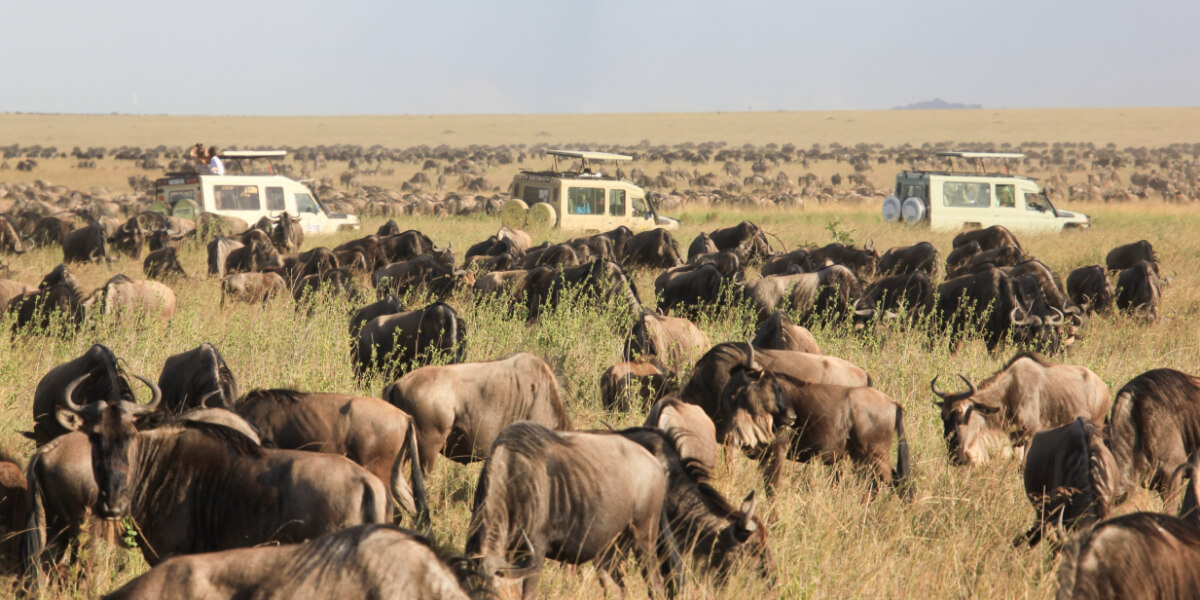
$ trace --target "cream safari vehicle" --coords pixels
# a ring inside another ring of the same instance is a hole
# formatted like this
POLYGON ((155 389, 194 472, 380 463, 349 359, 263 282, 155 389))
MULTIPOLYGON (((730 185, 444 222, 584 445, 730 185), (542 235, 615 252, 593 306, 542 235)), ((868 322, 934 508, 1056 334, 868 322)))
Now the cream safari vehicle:
POLYGON ((361 230, 361 225, 357 216, 329 212, 309 187, 298 181, 274 173, 268 162, 265 174, 244 174, 245 168, 237 169, 244 172, 231 174, 229 167, 235 161, 266 160, 283 158, 287 152, 282 150, 261 151, 226 151, 220 155, 227 165, 226 175, 187 173, 169 173, 155 182, 155 200, 148 211, 195 220, 202 213, 206 212, 240 219, 252 225, 263 217, 276 218, 285 211, 298 219, 307 234, 325 234, 348 230, 361 230))
POLYGON ((536 231, 554 227, 563 229, 605 231, 623 225, 636 232, 656 228, 675 229, 679 227, 679 220, 660 216, 643 189, 620 177, 604 173, 596 163, 630 161, 630 156, 602 152, 547 149, 546 153, 554 157, 554 167, 549 171, 523 171, 515 176, 509 190, 512 198, 502 206, 501 215, 502 224, 512 228, 536 231), (578 160, 569 170, 559 170, 559 158, 578 160))
POLYGON ((1088 215, 1056 209, 1033 179, 1008 174, 1006 167, 1003 173, 987 173, 985 167, 985 161, 1019 159, 1025 155, 1018 153, 955 152, 940 152, 936 155, 949 159, 952 168, 954 159, 961 159, 975 163, 974 169, 966 172, 944 171, 906 171, 897 175, 894 194, 887 197, 882 204, 883 218, 889 222, 903 222, 910 225, 926 224, 936 230, 972 229, 1000 225, 1014 231, 1049 232, 1090 228, 1091 220, 1088 215))

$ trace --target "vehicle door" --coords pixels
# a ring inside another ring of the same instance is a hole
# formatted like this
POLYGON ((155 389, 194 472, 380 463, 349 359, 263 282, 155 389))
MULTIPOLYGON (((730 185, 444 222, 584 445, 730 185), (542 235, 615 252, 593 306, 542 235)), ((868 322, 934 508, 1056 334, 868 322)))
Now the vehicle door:
POLYGON ((560 215, 560 223, 565 227, 572 229, 592 230, 601 231, 605 226, 606 218, 606 189, 602 187, 587 187, 572 183, 567 189, 567 195, 564 214, 560 215))
POLYGON ((635 195, 631 198, 629 210, 629 218, 625 225, 634 231, 642 231, 652 229, 657 226, 653 211, 650 210, 649 204, 643 196, 639 195, 635 195))
POLYGON ((1019 211, 1024 229, 1035 231, 1056 231, 1062 228, 1053 210, 1039 192, 1028 189, 1017 191, 1021 198, 1019 202, 1022 210, 1019 211))
POLYGON ((320 233, 324 232, 328 218, 310 192, 294 191, 294 199, 298 217, 305 232, 308 233, 320 233))
POLYGON ((607 200, 605 226, 605 230, 610 230, 621 225, 627 225, 628 221, 629 201, 627 190, 622 188, 609 188, 607 191, 607 200))
POLYGON ((1016 185, 1009 183, 992 183, 991 211, 993 220, 992 224, 996 224, 1011 228, 1012 224, 1020 220, 1022 216, 1018 210, 1016 198, 1017 194, 1016 185))

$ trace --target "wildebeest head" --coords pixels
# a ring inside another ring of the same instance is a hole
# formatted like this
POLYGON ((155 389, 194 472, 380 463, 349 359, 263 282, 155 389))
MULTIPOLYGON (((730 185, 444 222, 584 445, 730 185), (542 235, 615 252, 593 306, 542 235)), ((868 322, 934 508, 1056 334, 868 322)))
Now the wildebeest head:
POLYGON ((795 419, 795 412, 784 396, 773 372, 756 361, 753 346, 747 343, 748 352, 746 362, 731 369, 729 381, 722 392, 718 407, 719 417, 713 420, 720 424, 717 434, 718 440, 747 450, 759 448, 771 443, 777 427, 791 425, 795 419))
POLYGON ((107 398, 84 405, 76 404, 71 398, 74 389, 90 375, 85 374, 67 385, 56 411, 56 417, 60 425, 71 431, 82 431, 88 435, 92 448, 93 469, 98 489, 97 514, 106 520, 119 518, 129 514, 131 499, 129 481, 132 470, 132 455, 138 420, 144 416, 155 412, 162 397, 160 389, 151 381, 138 375, 133 375, 152 391, 152 399, 145 406, 125 397, 110 373, 110 380, 114 381, 107 398))
POLYGON ((938 388, 936 384, 938 377, 931 380, 930 387, 932 392, 942 400, 934 400, 934 406, 940 409, 944 435, 952 463, 960 465, 967 464, 984 449, 978 447, 982 441, 982 434, 987 427, 986 416, 998 414, 1001 408, 975 402, 973 398, 977 390, 975 385, 966 377, 958 375, 968 387, 966 392, 948 393, 938 388))

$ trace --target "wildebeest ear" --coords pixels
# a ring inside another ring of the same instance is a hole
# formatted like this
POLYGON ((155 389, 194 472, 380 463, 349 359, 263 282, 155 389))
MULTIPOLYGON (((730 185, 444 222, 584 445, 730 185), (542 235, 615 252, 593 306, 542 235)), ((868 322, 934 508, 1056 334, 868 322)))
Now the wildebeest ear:
POLYGON ((973 404, 971 408, 976 411, 980 412, 982 414, 990 415, 998 413, 1000 411, 1000 407, 981 404, 973 404))
POLYGON ((69 431, 78 431, 84 426, 84 420, 80 414, 70 409, 59 406, 56 410, 55 416, 57 421, 61 426, 69 431))
POLYGON ((752 489, 745 498, 740 508, 743 515, 739 523, 739 528, 747 532, 752 532, 757 530, 758 525, 755 519, 756 502, 755 493, 752 489))

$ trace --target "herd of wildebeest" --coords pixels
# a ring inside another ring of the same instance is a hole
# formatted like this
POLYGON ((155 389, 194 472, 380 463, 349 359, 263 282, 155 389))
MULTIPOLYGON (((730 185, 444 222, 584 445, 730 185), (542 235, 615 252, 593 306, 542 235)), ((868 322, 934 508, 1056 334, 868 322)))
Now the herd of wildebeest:
POLYGON ((823 354, 807 326, 841 321, 848 332, 891 323, 956 347, 980 337, 991 351, 1013 347, 1018 353, 995 375, 952 392, 931 381, 952 463, 978 464, 997 454, 1021 456, 1035 522, 1016 542, 1033 546, 1046 536, 1064 545, 1060 597, 1186 597, 1200 588, 1200 530, 1195 471, 1200 464, 1200 379, 1168 368, 1149 371, 1124 384, 1112 401, 1104 380, 1085 367, 1049 362, 1084 332, 1096 312, 1123 311, 1147 320, 1159 319, 1166 278, 1148 241, 1113 248, 1103 265, 1081 266, 1064 278, 1025 253, 1015 235, 1000 226, 958 234, 945 258, 928 241, 883 252, 835 243, 823 247, 779 248, 769 233, 750 222, 701 234, 684 250, 667 230, 613 231, 535 246, 526 232, 504 228, 461 254, 391 220, 372 235, 302 252, 303 230, 287 216, 254 224, 208 215, 196 222, 144 212, 123 220, 103 216, 81 226, 71 217, 14 212, 0 216, 0 250, 15 256, 34 246, 61 245, 64 261, 36 285, 0 278, 0 301, 14 335, 84 335, 95 318, 170 320, 176 303, 172 286, 219 280, 222 302, 262 302, 288 294, 302 312, 315 297, 372 290, 378 299, 349 315, 349 360, 358 375, 392 380, 379 398, 286 389, 239 391, 235 370, 210 343, 169 357, 156 382, 133 372, 103 343, 43 374, 32 400, 32 438, 38 447, 22 472, 16 461, 0 464, 0 515, 19 543, 11 556, 33 586, 47 567, 77 561, 88 521, 126 519, 136 525, 136 543, 152 569, 111 594, 111 598, 206 597, 488 597, 496 576, 523 578, 524 597, 534 596, 544 560, 594 564, 606 588, 623 594, 623 563, 632 555, 652 593, 671 596, 685 589, 687 573, 706 573, 719 582, 741 564, 771 582, 776 570, 754 492, 733 503, 711 486, 720 447, 757 460, 769 494, 779 487, 787 461, 851 462, 866 480, 869 494, 915 495, 902 405, 873 386, 871 375, 847 360, 823 354), (468 330, 449 301, 466 298, 536 326, 546 313, 587 302, 628 316, 623 361, 600 373, 603 407, 647 414, 643 428, 574 430, 551 366, 527 351, 484 362, 463 362, 468 330), (485 461, 475 489, 470 525, 451 552, 430 542, 427 480, 438 454, 457 462, 485 461), (739 306, 759 320, 753 338, 712 345, 695 320, 739 306), (143 256, 145 280, 117 274, 94 292, 82 289, 70 265, 143 256), (1184 490, 1179 517, 1141 512, 1104 520, 1134 486, 1149 486, 1171 502, 1184 490), (175 254, 182 243, 206 246, 208 280, 186 273, 175 254), (644 304, 630 272, 654 268, 654 306, 644 304), (412 298, 429 298, 427 307, 405 310, 412 298), (149 403, 137 401, 137 386, 149 389, 149 403), (416 531, 395 526, 408 518, 416 531))

